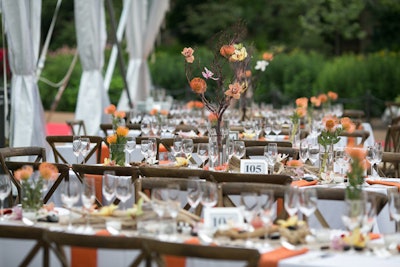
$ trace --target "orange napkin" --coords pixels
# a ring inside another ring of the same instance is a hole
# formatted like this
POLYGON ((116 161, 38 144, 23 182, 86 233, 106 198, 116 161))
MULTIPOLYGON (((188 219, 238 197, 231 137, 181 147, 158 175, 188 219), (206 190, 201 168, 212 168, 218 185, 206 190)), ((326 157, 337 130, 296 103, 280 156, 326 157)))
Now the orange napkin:
POLYGON ((301 180, 296 180, 298 181, 294 181, 290 184, 293 186, 301 187, 315 185, 319 182, 316 180, 311 181, 301 180))
MULTIPOLYGON (((97 267, 97 249, 86 248, 78 247, 71 247, 71 267, 97 267)), ((111 235, 108 231, 104 229, 105 230, 100 230, 96 232, 96 235, 103 236, 109 236, 111 235)))
POLYGON ((299 255, 306 253, 309 249, 305 248, 297 250, 289 250, 283 247, 281 247, 272 251, 262 254, 260 259, 259 266, 260 267, 277 267, 280 260, 299 255))
POLYGON ((371 185, 376 184, 378 184, 390 186, 396 186, 398 189, 400 193, 400 183, 398 182, 385 181, 377 180, 367 180, 366 182, 371 185))
MULTIPOLYGON (((186 259, 185 257, 169 256, 165 256, 164 258, 166 265, 166 267, 185 267, 186 265, 186 259)), ((199 245, 200 243, 199 239, 196 236, 185 241, 184 243, 189 244, 199 245)), ((200 247, 199 249, 201 249, 200 247)))
POLYGON ((373 240, 378 239, 382 237, 381 234, 377 233, 369 233, 368 236, 370 240, 373 240))
POLYGON ((167 148, 162 144, 160 142, 159 147, 159 152, 168 152, 167 148))
POLYGON ((106 158, 109 158, 110 157, 109 148, 107 145, 103 144, 102 143, 101 152, 101 163, 104 163, 104 159, 106 158))

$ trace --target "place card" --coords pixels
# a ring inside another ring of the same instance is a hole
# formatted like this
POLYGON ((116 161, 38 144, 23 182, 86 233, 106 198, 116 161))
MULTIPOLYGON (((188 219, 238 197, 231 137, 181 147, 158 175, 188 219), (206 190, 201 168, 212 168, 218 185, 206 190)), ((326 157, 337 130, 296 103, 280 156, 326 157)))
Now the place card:
POLYGON ((232 140, 239 140, 239 131, 230 131, 229 134, 229 139, 232 140))
POLYGON ((208 227, 216 229, 220 226, 229 224, 230 225, 238 225, 243 224, 243 220, 244 220, 242 213, 239 208, 224 208, 220 207, 222 208, 210 208, 204 209, 204 223, 206 227, 208 227))
POLYGON ((240 162, 240 172, 242 173, 261 174, 267 174, 268 168, 267 162, 263 159, 242 159, 240 162))

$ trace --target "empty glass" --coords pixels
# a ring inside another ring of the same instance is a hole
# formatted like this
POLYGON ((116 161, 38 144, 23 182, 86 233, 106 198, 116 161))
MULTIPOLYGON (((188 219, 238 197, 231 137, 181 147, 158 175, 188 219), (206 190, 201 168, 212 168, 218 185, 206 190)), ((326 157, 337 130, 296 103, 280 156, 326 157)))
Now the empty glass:
POLYGON ((298 211, 298 198, 299 200, 298 192, 298 188, 293 186, 288 186, 284 193, 284 205, 285 209, 289 215, 291 217, 295 215, 298 211))
POLYGON ((317 192, 315 188, 303 188, 299 189, 299 200, 298 202, 301 213, 308 218, 309 217, 314 213, 317 208, 317 202, 318 198, 317 196, 317 192))
POLYGON ((185 155, 186 158, 190 158, 194 148, 193 140, 188 138, 186 138, 182 140, 182 150, 185 155))
POLYGON ((247 223, 249 231, 251 228, 252 230, 252 222, 254 218, 255 218, 259 211, 259 203, 258 194, 255 192, 241 192, 240 199, 240 203, 242 207, 243 215, 247 223))
POLYGON ((95 179, 90 177, 85 177, 83 181, 83 187, 82 191, 81 196, 82 203, 85 211, 86 221, 86 231, 92 231, 92 227, 90 225, 90 217, 89 219, 90 214, 90 210, 91 210, 96 198, 95 191, 95 179))
POLYGON ((82 136, 81 141, 80 151, 82 155, 84 160, 83 163, 85 163, 87 162, 86 157, 88 154, 90 150, 90 139, 88 138, 83 138, 82 136))
POLYGON ((318 143, 310 143, 308 147, 308 158, 312 164, 313 165, 315 165, 318 160, 319 160, 320 148, 318 143))
POLYGON ((205 164, 209 156, 209 147, 208 143, 200 143, 198 144, 197 155, 201 158, 202 162, 202 166, 205 166, 205 164))
POLYGON ((149 119, 147 118, 143 118, 143 119, 140 124, 142 135, 143 136, 148 136, 150 132, 151 128, 151 123, 149 119))
POLYGON ((388 201, 389 207, 390 216, 395 220, 397 225, 396 226, 397 231, 400 232, 400 193, 398 192, 390 191, 389 193, 389 197, 388 201))
POLYGON ((193 210, 198 206, 201 200, 202 196, 202 190, 201 186, 202 180, 199 179, 199 177, 189 177, 187 185, 187 200, 189 204, 193 210))
POLYGON ((106 200, 108 204, 112 204, 111 203, 116 194, 116 187, 117 179, 116 181, 115 171, 114 171, 108 170, 110 171, 104 171, 103 175, 102 184, 102 192, 103 196, 106 200))
POLYGON ((11 185, 10 178, 5 174, 1 174, 0 177, 0 195, 1 207, 1 211, 0 220, 3 221, 4 219, 3 213, 4 207, 4 200, 10 195, 11 189, 11 185))
POLYGON ((166 203, 168 196, 168 192, 167 188, 153 188, 151 191, 151 205, 154 212, 158 215, 159 219, 161 219, 164 215, 166 211, 166 203))
POLYGON ((236 140, 235 142, 234 140, 234 154, 237 158, 241 159, 244 155, 245 157, 246 150, 245 143, 244 141, 240 141, 236 140))
POLYGON ((172 149, 172 150, 174 157, 178 157, 179 155, 182 151, 182 137, 181 137, 178 135, 177 134, 174 138, 172 149))
POLYGON ((72 149, 74 154, 76 158, 76 162, 78 165, 79 161, 79 156, 81 152, 81 137, 79 136, 73 136, 72 149))
POLYGON ((202 192, 201 203, 204 207, 209 208, 214 207, 217 203, 218 199, 218 195, 217 186, 216 184, 212 182, 207 181, 201 183, 202 192))
POLYGON ((299 156, 300 160, 305 164, 309 157, 308 144, 308 143, 306 139, 303 139, 300 143, 299 152, 299 156))
POLYGON ((260 213, 260 217, 264 225, 265 226, 269 226, 271 225, 276 214, 274 191, 271 189, 266 189, 261 191, 259 197, 260 213))
POLYGON ((64 205, 69 209, 69 215, 68 228, 67 228, 70 232, 73 228, 72 223, 72 208, 79 200, 81 187, 81 183, 75 178, 71 175, 70 179, 68 181, 64 181, 64 183, 62 187, 61 188, 61 200, 64 205))
POLYGON ((277 144, 275 143, 269 143, 268 145, 264 147, 264 156, 266 157, 268 165, 269 170, 270 169, 269 173, 272 174, 274 173, 274 169, 278 154, 277 144))
POLYGON ((136 141, 134 137, 132 136, 127 136, 126 139, 125 149, 128 153, 129 154, 128 163, 132 162, 131 161, 131 154, 134 150, 136 146, 136 141))
POLYGON ((126 203, 132 196, 132 184, 131 177, 129 176, 117 176, 116 191, 116 196, 121 202, 121 209, 124 210, 126 209, 126 203))

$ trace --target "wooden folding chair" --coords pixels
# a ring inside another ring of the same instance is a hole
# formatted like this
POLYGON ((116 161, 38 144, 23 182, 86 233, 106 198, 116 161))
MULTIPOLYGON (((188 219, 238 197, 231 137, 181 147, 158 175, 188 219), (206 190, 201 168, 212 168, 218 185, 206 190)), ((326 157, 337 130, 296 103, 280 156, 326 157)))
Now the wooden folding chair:
POLYGON ((384 150, 386 152, 400 152, 400 124, 396 124, 398 125, 389 125, 387 128, 385 139, 384 150))
MULTIPOLYGON (((57 168, 59 172, 59 175, 48 190, 46 194, 43 198, 43 203, 46 204, 50 198, 51 198, 55 191, 63 180, 68 180, 69 178, 69 171, 70 169, 68 165, 64 164, 53 163, 57 168)), ((38 170, 39 166, 42 163, 34 162, 36 163, 18 162, 14 162, 6 161, 5 163, 13 179, 15 179, 18 184, 18 189, 20 190, 21 189, 21 185, 19 181, 15 178, 13 172, 21 168, 25 165, 30 165, 35 169, 33 170, 38 170)))
MULTIPOLYGON (((109 135, 112 131, 113 129, 113 125, 111 124, 100 124, 100 128, 102 131, 105 137, 109 135)), ((125 126, 130 130, 140 130, 140 124, 126 124, 125 126)))
POLYGON ((370 135, 370 132, 365 130, 356 130, 352 132, 350 132, 344 131, 339 134, 339 136, 343 136, 349 138, 349 137, 354 138, 361 138, 359 142, 354 145, 364 145, 365 141, 367 140, 370 135))
POLYGON ((64 267, 68 267, 72 265, 68 260, 64 250, 64 247, 68 246, 73 247, 92 248, 112 250, 138 250, 139 254, 129 266, 133 267, 138 266, 142 261, 146 260, 146 256, 142 249, 142 238, 137 237, 117 236, 91 235, 86 235, 55 231, 45 231, 43 238, 49 245, 52 250, 60 261, 61 265, 64 267))
MULTIPOLYGON (((264 154, 264 150, 265 146, 252 146, 250 147, 246 147, 246 158, 250 158, 252 156, 263 156, 264 154)), ((298 159, 298 155, 299 153, 298 149, 297 149, 290 147, 277 147, 278 151, 279 152, 277 153, 289 155, 287 159, 291 158, 294 159, 298 159)))
POLYGON ((198 169, 176 168, 161 167, 153 166, 141 166, 138 168, 138 172, 139 176, 146 177, 166 177, 183 178, 187 178, 191 176, 196 176, 202 179, 210 180, 209 179, 210 176, 208 171, 202 169, 198 169))
POLYGON ((381 164, 378 167, 378 172, 380 176, 385 177, 399 178, 400 176, 400 152, 383 152, 381 164))
MULTIPOLYGON (((27 164, 31 163, 35 163, 42 162, 46 161, 46 148, 41 147, 30 146, 32 147, 10 147, 0 148, 0 164, 3 172, 9 176, 10 180, 14 185, 17 189, 17 197, 15 201, 17 203, 21 202, 22 196, 22 191, 20 183, 13 175, 13 172, 7 167, 6 161, 13 161, 11 160, 23 161, 27 164)), ((11 197, 9 199, 10 205, 14 204, 11 197)))
POLYGON ((67 121, 66 122, 69 127, 70 127, 72 135, 87 135, 87 133, 85 125, 83 120, 69 120, 67 121))
POLYGON ((143 239, 143 247, 145 251, 156 264, 159 267, 166 267, 165 256, 172 256, 218 260, 226 260, 244 262, 244 266, 251 267, 257 267, 260 257, 260 253, 255 249, 233 247, 211 246, 204 246, 191 244, 166 242, 152 239, 143 239))
MULTIPOLYGON (((9 238, 25 240, 32 240, 36 241, 36 243, 18 266, 28 266, 37 254, 42 249, 43 253, 42 258, 43 263, 42 267, 46 267, 50 266, 49 257, 49 245, 43 238, 44 232, 46 231, 44 228, 38 227, 23 226, 19 225, 19 226, 8 224, 0 224, 0 238, 9 238)), ((15 253, 21 253, 19 251, 15 253)), ((19 254, 21 258, 23 256, 19 254)), ((17 264, 14 265, 17 266, 17 264)))
POLYGON ((228 183, 233 182, 238 182, 259 183, 285 185, 292 183, 292 179, 289 175, 275 174, 255 174, 239 173, 217 172, 209 172, 209 180, 219 183, 226 182, 228 183))
MULTIPOLYGON (((54 155, 54 159, 56 163, 73 164, 66 159, 65 155, 63 155, 58 147, 59 146, 67 144, 71 144, 71 155, 72 153, 72 149, 73 135, 69 136, 46 136, 46 140, 50 146, 54 155)), ((96 156, 96 163, 99 164, 101 163, 101 154, 102 150, 103 138, 99 136, 80 136, 89 138, 91 145, 91 149, 85 157, 80 163, 86 162, 96 153, 95 158, 96 156)))

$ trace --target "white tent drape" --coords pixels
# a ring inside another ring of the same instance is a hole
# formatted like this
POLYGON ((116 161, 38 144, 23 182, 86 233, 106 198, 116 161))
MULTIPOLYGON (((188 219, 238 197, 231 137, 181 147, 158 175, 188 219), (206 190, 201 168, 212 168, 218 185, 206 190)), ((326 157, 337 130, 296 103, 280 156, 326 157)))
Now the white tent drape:
POLYGON ((104 50, 106 42, 105 17, 104 10, 104 1, 100 0, 74 0, 74 7, 78 49, 83 71, 81 78, 75 114, 75 119, 84 120, 88 135, 97 135, 101 123, 107 121, 108 117, 104 112, 104 108, 110 104, 109 98, 105 90, 101 71, 104 63, 104 50))
MULTIPOLYGON (((169 0, 124 0, 124 5, 128 1, 132 1, 127 22, 126 35, 128 51, 130 57, 126 75, 131 99, 135 101, 143 101, 149 96, 151 87, 151 80, 147 60, 154 47, 154 43, 167 10, 169 6, 169 0)), ((129 110, 129 106, 126 92, 124 91, 122 94, 118 104, 118 109, 123 110, 129 110)))
POLYGON ((9 51, 10 67, 12 72, 11 89, 11 101, 10 146, 14 147, 27 146, 46 146, 45 138, 46 134, 45 127, 44 113, 37 84, 36 71, 36 67, 39 51, 42 0, 1 0, 4 21, 7 37, 9 51))

